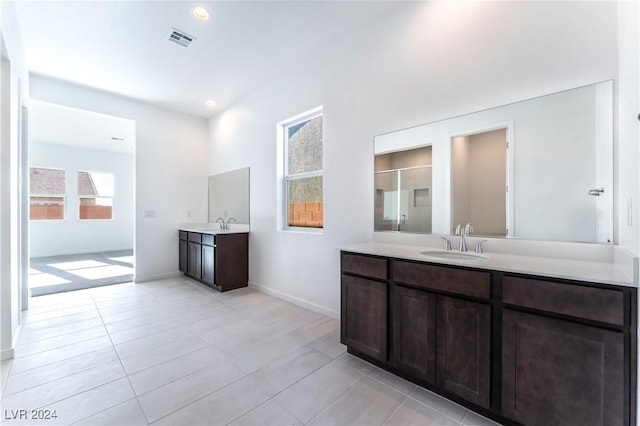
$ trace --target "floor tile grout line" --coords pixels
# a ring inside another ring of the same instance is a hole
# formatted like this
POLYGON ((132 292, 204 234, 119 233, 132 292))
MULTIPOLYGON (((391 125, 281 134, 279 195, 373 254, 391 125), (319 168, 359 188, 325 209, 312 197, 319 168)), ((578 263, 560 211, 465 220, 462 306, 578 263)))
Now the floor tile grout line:
MULTIPOLYGON (((82 320, 76 321, 71 321, 67 324, 60 324, 48 327, 42 328, 38 330, 31 330, 33 331, 26 330, 23 332, 21 332, 21 339, 23 335, 29 336, 38 332, 45 332, 51 329, 61 327, 66 327, 72 323, 80 323, 88 320, 86 319, 82 320)), ((82 330, 76 330, 70 331, 55 335, 47 337, 43 339, 39 338, 33 339, 33 341, 45 340, 50 337, 56 337, 60 336, 74 333, 82 330)), ((97 318, 91 318, 96 320, 97 318)), ((91 328, 90 326, 86 328, 91 328)))
MULTIPOLYGON (((104 409, 96 413, 90 415, 74 422, 75 423, 71 423, 71 425, 76 425, 88 419, 97 415, 99 415, 116 407, 120 405, 124 404, 130 401, 135 400, 144 416, 144 412, 142 409, 139 402, 135 396, 135 394, 133 397, 124 401, 120 402, 113 406, 104 409)), ((147 420, 147 425, 149 425, 148 421, 147 420)), ((145 418, 146 420, 146 415, 145 418)))
POLYGON ((37 330, 45 330, 49 328, 64 326, 69 323, 80 322, 88 320, 96 317, 88 314, 93 311, 85 311, 55 318, 51 318, 32 322, 24 323, 25 331, 28 332, 36 330, 29 330, 33 328, 37 330), (41 327, 42 324, 37 323, 44 323, 51 322, 54 321, 58 321, 60 322, 49 326, 41 327), (64 318, 66 317, 70 317, 75 315, 80 316, 89 316, 89 318, 82 317, 80 318, 64 318))
MULTIPOLYGON (((88 371, 97 367, 101 367, 115 361, 108 361, 101 363, 92 365, 87 367, 80 370, 76 370, 72 373, 38 384, 10 394, 5 394, 4 397, 9 397, 17 394, 22 392, 30 390, 39 386, 45 385, 53 382, 73 376, 77 374, 83 373, 88 371)), ((93 352, 96 352, 107 348, 103 348, 93 352)), ((82 354, 81 357, 87 354, 82 354)), ((16 374, 21 374, 20 372, 16 374)), ((29 370, 25 370, 28 372, 29 370)))
POLYGON ((69 308, 62 308, 55 311, 49 311, 33 313, 29 313, 25 318, 24 325, 31 324, 36 324, 40 322, 49 321, 73 315, 89 312, 95 309, 95 304, 89 308, 66 314, 59 315, 55 315, 48 318, 41 319, 37 319, 31 322, 30 319, 37 315, 41 316, 45 314, 49 314, 58 311, 71 310, 75 307, 69 308))
POLYGON ((297 417, 297 416, 293 414, 285 407, 276 400, 274 401, 275 395, 271 397, 259 404, 250 408, 250 409, 245 411, 241 414, 225 424, 226 425, 230 425, 252 411, 266 404, 271 401, 273 401, 277 404, 288 414, 298 421, 302 425, 305 423, 297 417))
MULTIPOLYGON (((407 397, 409 398, 416 402, 429 408, 450 419, 455 422, 460 423, 462 423, 462 421, 466 415, 467 410, 468 411, 469 410, 462 406, 461 407, 465 410, 461 420, 459 421, 455 419, 434 406, 425 403, 412 396, 413 392, 407 397)), ((422 389, 439 397, 441 397, 428 389, 418 386, 418 388, 422 389)), ((449 402, 456 404, 454 402, 450 401, 449 402)), ((413 390, 415 391, 417 388, 413 390)))
POLYGON ((36 409, 44 409, 52 405, 57 404, 68 399, 75 397, 84 393, 92 391, 96 389, 113 383, 123 379, 126 376, 124 376, 111 380, 92 387, 65 397, 56 401, 42 405, 36 409))
MULTIPOLYGON (((112 345, 112 347, 116 354, 118 360, 124 373, 130 388, 146 420, 149 425, 150 423, 149 419, 142 406, 142 405, 138 398, 138 396, 136 393, 128 373, 116 348, 111 339, 111 337, 107 331, 107 335, 112 345)), ((90 294, 95 305, 101 320, 106 331, 106 325, 103 320, 100 312, 96 303, 92 291, 88 294, 90 294)), ((86 417, 88 418, 92 416, 86 417)))
MULTIPOLYGON (((247 373, 235 380, 230 383, 219 388, 214 391, 209 393, 202 397, 195 400, 184 406, 183 406, 176 410, 154 421, 154 423, 159 421, 197 402, 208 397, 213 394, 226 388, 245 378, 254 374, 258 373, 260 369, 265 367, 269 364, 267 364, 253 371, 247 373)), ((277 393, 268 399, 272 399, 300 381, 314 372, 327 365, 331 362, 335 360, 335 358, 329 361, 311 372, 295 382, 286 388, 277 393)), ((303 347, 296 349, 281 356, 283 358, 307 346, 303 346, 303 347)), ((195 373, 190 373, 190 374, 181 378, 180 378, 168 383, 172 383, 174 382, 190 376, 195 373)), ((141 395, 141 396, 147 393, 152 391, 148 391, 141 395)), ((164 383, 161 387, 166 385, 164 383)), ((206 368, 211 368, 210 366, 206 368)))
POLYGON ((402 407, 409 397, 405 394, 403 394, 405 397, 402 401, 393 411, 387 418, 385 418, 381 425, 385 425, 396 413, 402 407))
MULTIPOLYGON (((381 380, 371 376, 371 374, 376 370, 374 369, 366 376, 368 377, 375 381, 388 387, 408 397, 413 391, 413 390, 418 386, 412 383, 414 387, 409 393, 406 393, 396 388, 389 384, 384 382, 381 380)), ((378 368, 380 367, 375 367, 378 368)), ((410 383, 412 382, 407 382, 410 383)))
MULTIPOLYGON (((40 350, 23 356, 14 357, 14 359, 20 359, 39 354, 52 350, 61 349, 67 346, 85 342, 89 340, 98 339, 106 336, 96 336, 94 337, 90 337, 85 339, 70 343, 63 344, 59 346, 54 347, 40 350)), ((77 333, 81 331, 90 330, 96 328, 104 328, 104 326, 98 326, 92 327, 84 330, 80 330, 68 334, 73 334, 77 333)), ((45 339, 34 342, 30 342, 22 344, 16 346, 16 350, 20 346, 24 346, 30 343, 42 342, 50 339, 45 339)), ((49 338, 52 339, 56 338, 61 336, 56 336, 49 338)), ((105 335, 108 334, 105 329, 105 335)))
MULTIPOLYGON (((31 367, 13 374, 14 376, 20 374, 42 367, 46 366, 80 356, 83 356, 87 354, 108 348, 110 346, 106 346, 101 348, 95 349, 58 360, 50 362, 33 367, 31 367)), ((43 354, 45 352, 41 352, 36 354, 27 356, 19 358, 13 360, 21 360, 29 357, 30 356, 34 356, 43 354)), ((100 339, 107 336, 97 337, 98 338, 88 339, 91 340, 100 339)), ((62 348, 57 348, 48 350, 51 351, 60 349, 62 348)), ((88 340, 87 341, 79 342, 77 343, 86 343, 88 340)), ((71 346, 70 344, 66 346, 71 346)))
MULTIPOLYGON (((149 424, 155 423, 178 412, 179 411, 196 403, 238 382, 253 374, 255 372, 250 372, 215 390, 206 394, 173 411, 157 419, 153 422, 149 422, 149 424)), ((190 374, 179 379, 173 381, 169 383, 171 383, 193 375, 195 373, 190 373, 190 374)), ((160 387, 165 386, 164 384, 160 387)))
MULTIPOLYGON (((113 332, 109 331, 108 328, 109 325, 117 324, 124 321, 132 320, 137 318, 141 318, 145 316, 151 316, 155 313, 148 313, 150 314, 146 314, 134 317, 123 319, 119 321, 115 321, 110 323, 104 323, 105 327, 106 327, 109 334, 116 334, 125 331, 130 331, 128 330, 124 330, 113 332)), ((167 330, 177 328, 203 320, 202 318, 198 318, 191 321, 191 319, 186 322, 182 323, 178 323, 174 326, 167 329, 167 330)), ((176 319, 176 321, 179 321, 179 318, 172 315, 171 317, 176 319)), ((145 326, 140 326, 141 328, 145 326)), ((203 315, 204 317, 204 312, 203 315)), ((158 333, 153 333, 156 334, 158 333)))
POLYGON ((186 356, 198 351, 206 348, 216 346, 211 344, 196 336, 189 336, 182 338, 174 339, 175 341, 163 344, 138 353, 126 356, 121 356, 114 344, 114 348, 118 354, 118 356, 121 360, 133 357, 134 356, 138 356, 146 352, 155 351, 164 346, 174 344, 178 341, 184 339, 188 337, 197 339, 205 344, 203 347, 191 350, 190 351, 173 357, 161 362, 131 373, 125 371, 129 375, 133 375, 165 363, 166 362, 173 361, 183 356, 186 356))
MULTIPOLYGON (((317 418, 320 416, 337 402, 343 396, 354 388, 360 383, 364 380, 365 377, 368 377, 368 374, 362 374, 364 375, 351 386, 349 387, 336 398, 326 407, 313 417, 307 422, 303 423, 306 425, 310 424, 312 422, 317 418)), ((346 367, 351 368, 362 373, 362 372, 352 367, 348 366, 346 367)))
MULTIPOLYGON (((123 379, 126 376, 122 376, 111 380, 110 380, 100 384, 67 396, 63 398, 35 407, 30 407, 29 409, 39 410, 40 409, 44 409, 52 405, 57 404, 68 399, 75 397, 82 394, 96 389, 123 379)), ((15 395, 17 394, 12 394, 15 395)))

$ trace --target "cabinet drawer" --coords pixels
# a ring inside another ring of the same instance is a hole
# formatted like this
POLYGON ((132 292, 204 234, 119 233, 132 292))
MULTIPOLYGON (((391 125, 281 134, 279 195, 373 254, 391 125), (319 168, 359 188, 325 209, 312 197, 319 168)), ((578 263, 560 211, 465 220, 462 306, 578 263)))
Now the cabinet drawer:
POLYGON ((194 242, 201 243, 201 238, 202 234, 194 232, 188 232, 188 241, 194 242))
POLYGON ((188 239, 187 232, 185 231, 179 231, 179 239, 182 240, 186 240, 188 239))
POLYGON ((351 273, 379 279, 386 280, 388 275, 387 273, 388 265, 387 259, 359 255, 346 253, 342 253, 341 264, 342 272, 351 273))
POLYGON ((515 305, 561 314, 619 325, 624 325, 624 296, 622 291, 605 289, 527 278, 508 276, 504 276, 502 285, 503 289, 503 302, 515 305))
POLYGON ((393 274, 393 281, 427 289, 444 291, 457 294, 481 298, 490 298, 490 273, 466 270, 432 265, 428 264, 400 261, 394 261, 393 274))
POLYGON ((202 234, 202 244, 205 245, 214 246, 214 235, 208 234, 202 234))

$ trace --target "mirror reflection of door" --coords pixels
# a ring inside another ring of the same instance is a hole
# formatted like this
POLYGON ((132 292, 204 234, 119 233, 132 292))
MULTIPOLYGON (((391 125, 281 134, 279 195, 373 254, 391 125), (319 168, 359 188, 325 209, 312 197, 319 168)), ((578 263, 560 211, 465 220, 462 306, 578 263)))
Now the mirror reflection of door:
POLYGON ((399 231, 419 233, 432 233, 432 168, 432 146, 427 146, 403 151, 376 155, 375 160, 375 188, 374 231, 399 231))
POLYGON ((507 206, 508 192, 507 181, 507 129, 503 128, 479 133, 452 137, 452 233, 457 224, 473 223, 475 234, 486 236, 499 236, 503 237, 509 234, 507 222, 507 206))

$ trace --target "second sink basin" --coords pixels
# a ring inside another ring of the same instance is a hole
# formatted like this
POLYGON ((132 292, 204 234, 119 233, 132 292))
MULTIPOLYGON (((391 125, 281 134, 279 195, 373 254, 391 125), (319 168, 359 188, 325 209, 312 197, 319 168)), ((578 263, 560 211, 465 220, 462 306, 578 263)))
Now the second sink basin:
POLYGON ((453 251, 431 250, 427 250, 421 251, 419 253, 426 256, 437 258, 445 259, 466 260, 476 260, 487 259, 487 257, 481 254, 464 252, 453 251))

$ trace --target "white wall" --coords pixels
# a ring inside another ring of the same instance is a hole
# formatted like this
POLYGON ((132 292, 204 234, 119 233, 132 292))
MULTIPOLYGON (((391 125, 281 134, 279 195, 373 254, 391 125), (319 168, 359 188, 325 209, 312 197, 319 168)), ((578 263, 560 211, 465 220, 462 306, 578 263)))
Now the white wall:
POLYGON ((619 243, 635 253, 640 255, 640 205, 638 196, 640 192, 640 171, 638 165, 640 161, 640 127, 638 123, 638 115, 640 111, 640 61, 638 53, 640 49, 640 3, 633 1, 619 2, 619 10, 620 22, 619 26, 620 48, 618 60, 620 72, 618 91, 619 101, 617 134, 619 141, 619 153, 616 158, 619 171, 617 183, 618 187, 617 199, 618 203, 618 217, 619 243))
POLYGON ((66 190, 65 219, 61 221, 30 221, 29 230, 29 251, 31 257, 53 256, 58 255, 132 249, 134 241, 134 160, 132 154, 86 149, 46 143, 31 143, 29 153, 30 167, 40 167, 66 170, 66 190), (77 173, 78 171, 86 171, 110 173, 114 174, 114 203, 112 220, 78 220, 77 173))
POLYGON ((352 32, 338 39, 329 50, 309 49, 309 57, 292 63, 268 84, 255 90, 232 107, 210 121, 209 173, 213 173, 247 165, 251 166, 251 207, 250 280, 265 289, 337 316, 339 309, 339 246, 372 239, 373 223, 373 137, 378 134, 617 77, 617 4, 605 2, 404 2, 392 4, 383 22, 352 28, 352 32), (276 226, 276 123, 319 105, 324 106, 324 209, 325 227, 322 236, 277 231, 276 226))
POLYGON ((160 277, 173 276, 178 274, 178 258, 177 227, 184 222, 207 222, 207 120, 174 112, 130 99, 42 76, 31 75, 31 97, 38 100, 130 119, 136 121, 135 174, 136 185, 135 190, 136 204, 135 227, 136 280, 140 281, 160 277), (186 215, 189 210, 192 217, 186 215))
POLYGON ((20 277, 25 268, 21 263, 19 254, 21 249, 19 237, 22 231, 21 211, 19 193, 20 172, 22 160, 20 134, 20 105, 27 100, 28 88, 28 77, 20 34, 13 3, 0 2, 0 20, 2 52, 3 59, 2 64, 0 114, 1 126, 0 210, 0 359, 12 358, 13 354, 13 347, 21 322, 21 294, 19 285, 20 277))

